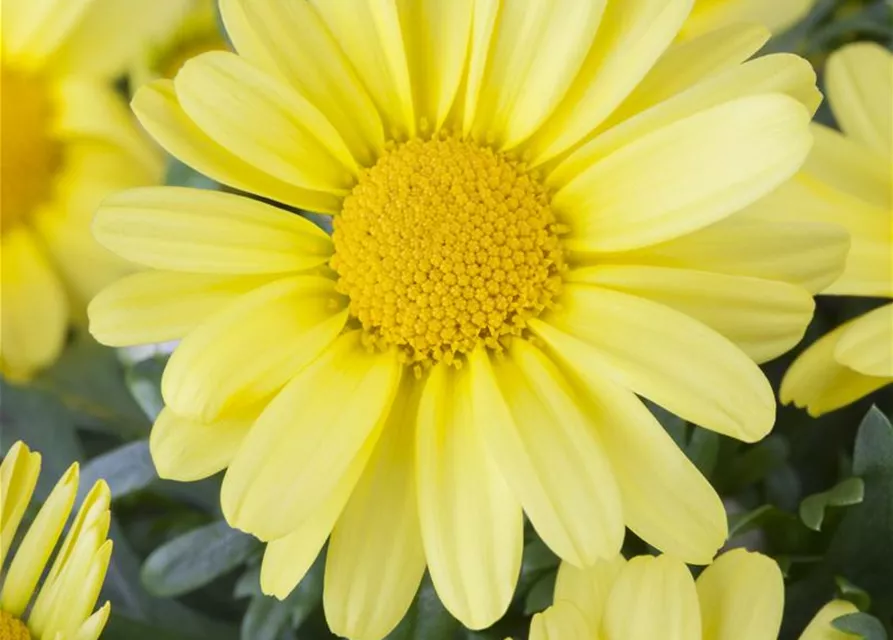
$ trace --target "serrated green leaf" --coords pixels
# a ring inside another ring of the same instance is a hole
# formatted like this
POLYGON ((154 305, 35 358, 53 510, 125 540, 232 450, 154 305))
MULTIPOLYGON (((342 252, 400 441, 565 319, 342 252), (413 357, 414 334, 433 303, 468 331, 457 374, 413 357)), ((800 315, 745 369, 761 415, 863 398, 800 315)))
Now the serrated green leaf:
POLYGON ((241 564, 258 548, 260 543, 250 536, 230 528, 225 522, 221 521, 195 530, 176 538, 154 551, 147 559, 141 571, 142 582, 151 593, 161 596, 175 596, 190 592, 233 570, 241 564))
POLYGON ((816 531, 820 531, 825 518, 826 508, 833 507, 850 506, 862 502, 864 495, 864 484, 861 478, 854 478, 844 480, 830 490, 809 496, 802 501, 799 510, 800 518, 807 527, 816 531))
POLYGON ((871 605, 871 599, 869 594, 861 588, 855 585, 845 578, 841 576, 836 576, 835 581, 841 598, 853 603, 859 610, 866 611, 870 609, 871 605))
POLYGON ((158 479, 146 439, 121 446, 107 453, 94 458, 84 465, 81 472, 80 492, 85 495, 97 480, 104 479, 108 484, 114 501, 147 487, 158 479))
POLYGON ((557 573, 553 572, 544 576, 536 582, 534 584, 525 596, 524 605, 524 614, 528 616, 542 611, 552 604, 557 573))
POLYGON ((856 635, 864 640, 888 640, 887 634, 882 624, 877 618, 865 613, 859 612, 849 614, 836 618, 832 623, 835 628, 841 631, 856 635))

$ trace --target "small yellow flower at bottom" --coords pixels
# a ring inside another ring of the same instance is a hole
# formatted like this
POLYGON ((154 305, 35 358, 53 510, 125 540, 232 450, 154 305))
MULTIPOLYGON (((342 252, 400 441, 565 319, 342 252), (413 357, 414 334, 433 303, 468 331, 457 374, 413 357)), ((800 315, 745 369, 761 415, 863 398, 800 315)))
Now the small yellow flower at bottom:
POLYGON ((110 607, 108 603, 93 613, 105 577, 112 551, 112 541, 107 539, 110 520, 110 491, 104 480, 97 482, 85 498, 42 583, 41 578, 60 539, 77 495, 79 470, 77 463, 73 464, 59 480, 23 537, 15 553, 10 554, 10 548, 33 493, 40 472, 41 456, 18 441, 10 449, 0 466, 0 568, 4 577, 0 594, 0 640, 97 640, 109 617, 110 607))
MULTIPOLYGON (((529 640, 651 640, 658 638, 685 640, 776 640, 781 626, 784 603, 784 587, 781 572, 773 560, 761 554, 737 549, 722 555, 695 580, 684 563, 669 556, 639 556, 626 561, 621 555, 585 570, 563 563, 560 567, 555 589, 555 604, 532 619, 529 640)), ((853 640, 854 636, 834 629, 831 624, 836 617, 857 611, 850 602, 834 601, 823 607, 801 636, 799 640, 853 640)))

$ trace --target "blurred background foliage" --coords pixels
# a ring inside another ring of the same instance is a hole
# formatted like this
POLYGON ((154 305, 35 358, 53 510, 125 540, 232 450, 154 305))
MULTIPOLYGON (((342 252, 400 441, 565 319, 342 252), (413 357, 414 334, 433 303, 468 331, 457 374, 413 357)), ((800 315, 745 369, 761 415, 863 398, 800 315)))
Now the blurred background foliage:
MULTIPOLYGON (((113 616, 103 637, 109 640, 300 640, 331 638, 322 613, 322 559, 318 560, 300 586, 283 602, 262 595, 259 585, 260 542, 225 526, 218 503, 220 477, 189 484, 159 481, 152 464, 147 440, 152 422, 163 406, 158 385, 166 358, 166 349, 111 350, 98 345, 83 331, 73 330, 63 359, 24 388, 0 380, 3 451, 19 438, 43 454, 44 466, 37 492, 41 500, 72 461, 81 461, 83 491, 99 476, 108 480, 113 496, 115 550, 104 593, 113 603, 113 616)), ((893 392, 889 387, 856 404, 817 419, 791 407, 780 407, 775 432, 759 444, 746 445, 690 425, 657 407, 652 407, 664 426, 724 497, 733 535, 728 545, 760 550, 777 558, 788 580, 783 640, 795 638, 818 608, 835 595, 853 601, 861 611, 837 624, 870 640, 893 638, 893 426, 893 392)), ((526 637, 530 615, 549 606, 559 560, 528 530, 521 577, 513 604, 503 620, 484 632, 467 632, 442 608, 427 578, 407 617, 389 637, 393 640, 496 640, 526 637)), ((792 51, 808 58, 820 73, 829 53, 850 41, 873 40, 893 49, 893 4, 887 0, 819 0, 810 15, 800 24, 769 42, 767 51, 792 51)), ((816 315, 800 348, 764 367, 776 390, 784 371, 800 350, 833 327, 880 304, 869 299, 818 298, 816 315)), ((218 186, 172 160, 168 183, 213 189, 218 186)), ((631 554, 651 551, 630 533, 624 549, 631 554)), ((816 117, 825 124, 835 125, 826 104, 816 117)))

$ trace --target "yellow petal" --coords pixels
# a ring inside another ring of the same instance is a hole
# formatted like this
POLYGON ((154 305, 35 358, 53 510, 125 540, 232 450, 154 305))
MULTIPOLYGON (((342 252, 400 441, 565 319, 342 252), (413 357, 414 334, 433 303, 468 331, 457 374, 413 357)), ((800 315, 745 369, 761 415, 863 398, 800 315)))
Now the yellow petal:
POLYGON ((893 304, 887 304, 863 315, 850 324, 842 333, 834 349, 834 357, 840 363, 862 374, 869 376, 885 377, 893 379, 893 304))
POLYGON ((319 110, 291 87, 230 52, 212 51, 191 59, 179 71, 174 81, 177 95, 184 110, 204 132, 220 145, 286 183, 343 196, 353 185, 360 169, 337 131, 319 110))
POLYGON ((3 232, 0 250, 0 289, 2 296, 0 327, 1 360, 4 373, 27 378, 37 370, 52 363, 60 353, 65 341, 68 318, 68 301, 62 284, 38 245, 32 233, 23 226, 3 232))
POLYGON ((805 158, 811 144, 808 123, 810 114, 802 105, 787 96, 768 94, 734 100, 655 130, 596 162, 559 189, 553 199, 553 206, 572 226, 566 245, 573 250, 602 252, 626 250, 658 243, 690 233, 734 213, 765 195, 795 173, 805 158))
POLYGON ((150 448, 153 462, 160 478, 185 482, 194 481, 209 477, 226 468, 233 459, 252 426, 259 412, 250 411, 234 416, 230 416, 208 423, 177 415, 168 408, 164 408, 157 418, 150 434, 150 448))
POLYGON ((589 626, 586 619, 578 608, 569 602, 556 601, 554 605, 533 617, 530 628, 529 640, 591 640, 596 637, 596 627, 589 626))
POLYGON ((816 0, 697 0, 693 11, 682 31, 682 37, 687 38, 724 25, 743 22, 753 22, 765 25, 775 33, 780 33, 805 17, 816 0))
POLYGON ((818 416, 845 406, 890 383, 892 378, 867 376, 839 363, 835 357, 834 352, 841 338, 859 319, 856 319, 842 325, 816 341, 799 356, 789 368, 782 381, 780 392, 780 400, 785 404, 791 404, 806 409, 811 416, 818 416))
POLYGON ((327 623, 335 635, 360 640, 381 640, 397 625, 406 613, 417 591, 425 569, 425 559, 419 523, 415 476, 414 444, 419 384, 410 376, 406 376, 373 454, 333 531, 328 548, 324 585, 324 604, 327 623))
POLYGON ((596 38, 588 53, 579 73, 553 114, 527 144, 534 164, 540 164, 567 150, 582 140, 615 110, 645 76, 672 42, 691 8, 693 0, 625 0, 607 4, 596 38))
POLYGON ((470 136, 472 126, 476 117, 481 94, 483 88, 484 78, 501 4, 500 0, 477 0, 473 6, 472 27, 468 58, 468 67, 465 73, 465 96, 462 106, 462 123, 463 133, 466 137, 470 136))
POLYGON ((781 571, 774 560, 758 553, 752 553, 742 549, 735 549, 722 555, 697 578, 696 585, 700 606, 704 640, 753 640, 758 638, 773 639, 777 637, 781 626, 784 603, 784 585, 781 571))
POLYGON ((243 296, 186 336, 172 356, 162 377, 162 390, 166 403, 177 413, 210 421, 222 415, 228 410, 253 405, 278 390, 328 346, 343 329, 347 313, 336 300, 333 280, 314 276, 296 276, 278 280, 243 296))
POLYGON ((571 370, 587 415, 598 428, 598 435, 612 466, 620 491, 624 517, 628 527, 654 547, 692 564, 708 564, 727 537, 726 513, 717 493, 670 437, 650 412, 635 395, 610 381, 610 372, 600 368, 595 360, 585 358, 588 347, 582 344, 580 358, 567 357, 569 352, 558 351, 559 356, 571 370))
POLYGON ((169 80, 159 80, 145 85, 138 90, 132 102, 133 110, 142 125, 169 153, 197 171, 217 181, 243 191, 256 194, 306 210, 328 213, 340 212, 341 199, 335 195, 301 188, 274 177, 263 168, 253 165, 214 141, 183 111, 175 91, 173 82, 169 80))
POLYGON ((701 640, 701 623, 697 595, 693 579, 685 564, 669 556, 638 556, 628 562, 615 583, 607 603, 603 625, 604 640, 701 640))
POLYGON ((38 479, 41 465, 41 457, 39 453, 30 451, 22 441, 17 441, 9 449, 0 466, 0 566, 3 566, 6 556, 15 537, 19 525, 31 498, 38 479))
POLYGON ((413 106, 413 98, 405 47, 396 3, 392 1, 370 0, 349 3, 324 0, 311 0, 312 5, 357 72, 381 114, 389 137, 413 136, 416 130, 416 118, 413 106))
POLYGON ((485 351, 479 349, 470 358, 470 375, 472 383, 474 423, 479 426, 488 450, 503 476, 515 493, 532 524, 545 543, 562 558, 578 566, 588 566, 601 558, 609 558, 619 553, 625 531, 620 499, 610 464, 599 443, 593 426, 581 410, 573 391, 560 372, 540 350, 523 340, 514 340, 506 358, 492 362, 485 351))
POLYGON ((666 408, 673 413, 704 427, 746 442, 754 442, 765 436, 774 424, 775 404, 772 388, 756 364, 726 339, 702 324, 668 307, 626 294, 588 285, 567 285, 560 299, 562 309, 541 321, 533 322, 531 328, 578 370, 587 370, 586 360, 607 371, 614 381, 666 408))
POLYGON ((827 63, 826 80, 830 103, 837 119, 846 133, 880 154, 878 161, 889 164, 893 158, 893 54, 878 44, 864 42, 849 45, 832 54, 827 63))
POLYGON ((481 89, 473 131, 476 138, 496 143, 498 147, 513 148, 527 138, 553 113, 579 72, 595 39, 605 8, 605 0, 582 2, 574 0, 558 0, 538 3, 503 3, 488 54, 487 70, 481 89))
POLYGON ((881 209, 889 209, 893 203, 893 194, 889 164, 880 159, 865 146, 835 130, 813 122, 812 128, 815 144, 803 168, 803 172, 838 190, 881 209))
POLYGON ((128 346, 163 342, 182 338, 213 315, 252 290, 271 282, 272 278, 264 276, 241 276, 190 274, 162 271, 151 271, 136 274, 123 278, 100 293, 89 305, 90 331, 99 342, 112 346, 128 346))
POLYGON ((402 369, 394 352, 370 353, 360 344, 359 331, 341 337, 315 361, 297 374, 261 414, 241 446, 224 479, 221 496, 224 513, 231 524, 264 540, 271 540, 287 535, 324 504, 344 474, 353 466, 364 466, 378 437, 397 388, 402 369))
POLYGON ((562 562, 558 571, 554 594, 555 604, 565 601, 571 603, 585 616, 588 628, 600 630, 605 607, 610 593, 626 562, 622 555, 618 554, 614 558, 599 561, 589 568, 578 568, 566 562, 562 562))
POLYGON ((520 571, 523 542, 523 520, 521 507, 486 450, 472 405, 472 379, 466 370, 457 370, 442 364, 433 368, 425 385, 419 407, 416 453, 416 467, 421 529, 430 574, 438 595, 451 614, 470 629, 480 629, 491 625, 503 615, 509 606, 520 571))
POLYGON ((836 618, 859 611, 850 601, 836 600, 828 603, 819 611, 804 631, 799 640, 856 640, 858 636, 840 631, 834 628, 832 624, 836 618))
POLYGON ((106 602, 102 607, 93 614, 85 621, 78 630, 73 640, 98 640, 108 620, 111 609, 110 603, 106 602))
POLYGON ((381 120, 372 101, 340 47, 311 5, 305 2, 279 2, 267 0, 225 0, 221 5, 221 13, 239 52, 253 62, 258 62, 250 44, 246 56, 244 30, 249 28, 263 50, 260 60, 269 60, 276 71, 327 117, 338 131, 356 159, 362 166, 370 166, 384 149, 385 136, 381 120), (240 16, 244 16, 245 24, 233 29, 240 16))
POLYGON ((603 286, 649 299, 675 309, 699 321, 729 339, 758 363, 765 362, 785 353, 800 341, 813 315, 814 303, 811 294, 805 289, 787 283, 763 279, 718 274, 694 270, 632 265, 605 265, 575 270, 570 277, 575 281, 603 286))

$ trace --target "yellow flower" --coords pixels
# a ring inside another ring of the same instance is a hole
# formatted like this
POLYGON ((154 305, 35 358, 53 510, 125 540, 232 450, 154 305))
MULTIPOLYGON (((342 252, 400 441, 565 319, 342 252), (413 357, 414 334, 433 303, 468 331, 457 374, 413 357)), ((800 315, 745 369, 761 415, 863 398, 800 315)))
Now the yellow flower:
POLYGON ((83 318, 86 302, 105 286, 125 273, 124 263, 98 245, 90 235, 89 222, 96 207, 105 195, 123 189, 161 181, 163 166, 157 153, 111 88, 110 80, 138 50, 140 35, 164 13, 164 3, 135 3, 131 0, 91 0, 72 2, 65 0, 2 0, 2 63, 0 69, 2 184, 0 207, 0 254, 2 261, 2 331, 0 365, 4 375, 21 378, 52 362, 61 350, 70 318, 83 318))
POLYGON ((110 493, 105 481, 98 481, 86 496, 41 584, 41 579, 69 518, 78 490, 78 464, 73 464, 60 479, 37 514, 14 554, 10 555, 10 547, 35 488, 40 470, 41 457, 21 442, 16 442, 9 450, 0 467, 0 565, 4 578, 0 592, 0 640, 97 640, 105 626, 111 608, 108 603, 93 613, 112 553, 112 541, 107 539, 110 520, 110 493))
POLYGON ((813 311, 812 295, 840 274, 848 242, 838 227, 755 220, 743 209, 797 172, 811 145, 808 121, 820 99, 810 65, 792 55, 769 56, 742 64, 769 36, 761 27, 727 27, 722 33, 672 46, 690 10, 690 0, 559 1, 546 3, 224 0, 221 13, 238 53, 208 52, 186 63, 173 81, 157 81, 138 92, 133 108, 154 137, 179 159, 224 184, 292 207, 334 214, 332 238, 302 216, 241 195, 177 188, 136 189, 108 199, 94 222, 95 235, 107 248, 153 269, 116 283, 91 302, 91 330, 102 342, 121 346, 183 338, 162 378, 166 408, 152 431, 152 454, 162 476, 191 481, 227 469, 221 498, 228 522, 269 542, 262 571, 263 590, 282 598, 293 589, 330 535, 324 597, 329 623, 339 636, 381 639, 405 613, 427 566, 445 606, 468 627, 483 628, 501 616, 510 602, 521 562, 524 512, 551 549, 570 562, 584 566, 618 553, 626 525, 657 547, 696 563, 708 563, 727 535, 725 512, 717 495, 637 397, 637 393, 696 423, 747 442, 761 439, 774 424, 774 395, 755 362, 775 357, 799 341, 813 311))
MULTIPOLYGON (((853 242, 844 273, 824 293, 830 295, 864 296, 882 298, 893 298, 893 54, 878 45, 862 42, 844 47, 829 59, 826 77, 830 103, 845 135, 818 124, 814 125, 816 145, 801 175, 777 196, 771 213, 842 225, 850 234, 853 242)), ((851 403, 893 381, 893 304, 886 304, 829 332, 799 356, 786 374, 781 389, 781 401, 806 408, 813 415, 820 415, 851 403)))
MULTIPOLYGON (((715 640, 776 640, 780 629, 784 602, 784 587, 781 573, 775 561, 760 554, 738 549, 723 554, 695 580, 684 563, 668 556, 639 556, 627 561, 621 555, 583 571, 563 563, 559 569, 552 606, 531 621, 530 640, 715 640)), ((832 601, 821 610, 800 637, 800 640, 855 640, 857 636, 838 631, 830 624, 835 618, 858 611, 855 606, 846 601, 832 601)))
POLYGON ((793 26, 808 14, 816 0, 695 0, 694 8, 688 21, 683 28, 682 36, 688 38, 725 26, 745 22, 765 25, 775 33, 780 33, 793 26))

